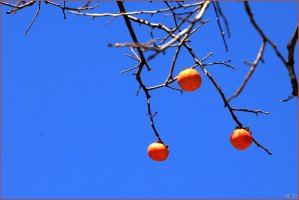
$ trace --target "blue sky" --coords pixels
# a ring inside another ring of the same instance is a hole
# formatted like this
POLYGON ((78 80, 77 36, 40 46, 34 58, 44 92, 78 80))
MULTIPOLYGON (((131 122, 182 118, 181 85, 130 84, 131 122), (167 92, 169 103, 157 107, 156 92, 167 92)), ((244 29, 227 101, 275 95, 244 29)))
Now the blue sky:
MULTIPOLYGON (((147 115, 146 99, 142 92, 136 97, 138 85, 131 72, 120 76, 119 72, 137 63, 122 55, 130 50, 109 48, 107 43, 130 42, 131 38, 121 18, 117 18, 107 25, 110 18, 99 18, 95 19, 67 14, 66 21, 59 9, 42 4, 40 15, 27 36, 23 35, 35 12, 36 6, 23 10, 12 16, 4 14, 9 8, 2 6, 2 188, 3 198, 242 198, 284 198, 286 194, 298 194, 298 102, 296 98, 284 104, 277 101, 285 98, 292 92, 287 71, 268 45, 264 55, 265 64, 260 64, 242 94, 231 102, 232 107, 259 109, 270 112, 270 115, 256 115, 248 113, 236 113, 243 124, 250 127, 254 137, 274 153, 271 157, 253 144, 246 151, 239 151, 233 148, 229 142, 229 136, 236 126, 229 113, 224 107, 220 95, 207 77, 200 71, 203 77, 202 87, 195 92, 181 95, 175 91, 164 88, 152 92, 152 108, 159 113, 155 118, 158 131, 170 150, 169 158, 164 162, 155 162, 149 159, 147 153, 147 146, 156 140, 147 115)), ((214 53, 208 62, 230 60, 237 70, 235 71, 220 65, 207 67, 228 98, 241 83, 249 68, 243 64, 243 60, 254 61, 262 40, 250 24, 242 3, 221 3, 224 12, 229 21, 232 38, 227 40, 230 52, 225 52, 212 8, 203 17, 211 20, 191 37, 191 45, 199 58, 203 58, 210 52, 214 53)), ((298 2, 251 3, 254 16, 265 32, 278 46, 284 56, 286 56, 286 45, 298 22, 298 2)), ((145 83, 150 86, 163 82, 167 76, 174 50, 170 50, 164 55, 160 55, 150 63, 153 69, 150 73, 144 72, 145 83)), ((138 9, 151 10, 165 5, 161 3, 139 3, 124 3, 128 11, 138 9)), ((193 65, 193 61, 184 50, 178 60, 174 73, 178 74, 182 69, 193 65)), ((142 43, 150 40, 149 28, 135 25, 138 38, 142 43)), ((101 3, 96 12, 117 12, 118 8, 115 3, 101 3)), ((153 21, 169 23, 171 18, 158 15, 153 21)), ((298 60, 296 47, 296 66, 298 60)))

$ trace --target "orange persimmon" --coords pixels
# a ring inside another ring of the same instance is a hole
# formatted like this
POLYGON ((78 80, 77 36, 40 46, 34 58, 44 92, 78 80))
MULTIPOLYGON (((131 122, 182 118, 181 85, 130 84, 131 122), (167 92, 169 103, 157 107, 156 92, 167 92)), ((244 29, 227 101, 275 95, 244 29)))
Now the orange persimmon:
POLYGON ((243 129, 238 128, 240 129, 235 129, 231 135, 230 136, 230 141, 232 145, 236 148, 240 150, 243 150, 247 148, 251 145, 252 141, 252 137, 250 133, 247 130, 243 129))
POLYGON ((163 161, 167 159, 169 153, 168 148, 166 145, 159 142, 155 142, 151 144, 148 147, 148 154, 151 159, 155 161, 163 161))
POLYGON ((199 88, 201 86, 202 80, 202 79, 198 71, 194 69, 190 68, 187 68, 185 69, 179 73, 177 80, 178 80, 178 83, 182 89, 182 90, 190 92, 195 90, 199 88))

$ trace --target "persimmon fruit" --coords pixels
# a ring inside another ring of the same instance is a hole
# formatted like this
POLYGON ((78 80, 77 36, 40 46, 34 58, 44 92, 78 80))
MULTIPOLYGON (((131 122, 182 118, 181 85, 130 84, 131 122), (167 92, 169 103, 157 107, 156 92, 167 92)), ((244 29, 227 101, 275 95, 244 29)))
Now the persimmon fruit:
POLYGON ((233 146, 237 149, 239 150, 243 150, 247 148, 251 145, 252 141, 252 137, 250 133, 247 130, 243 129, 238 128, 240 129, 235 129, 231 135, 230 136, 230 141, 233 146))
POLYGON ((189 92, 193 91, 197 89, 201 86, 202 82, 202 79, 198 71, 194 69, 190 68, 187 68, 185 69, 179 73, 178 78, 178 83, 182 89, 183 90, 189 92))
POLYGON ((151 144, 148 147, 148 154, 151 159, 155 161, 163 161, 167 159, 169 153, 168 148, 165 144, 163 144, 160 142, 155 142, 151 144))

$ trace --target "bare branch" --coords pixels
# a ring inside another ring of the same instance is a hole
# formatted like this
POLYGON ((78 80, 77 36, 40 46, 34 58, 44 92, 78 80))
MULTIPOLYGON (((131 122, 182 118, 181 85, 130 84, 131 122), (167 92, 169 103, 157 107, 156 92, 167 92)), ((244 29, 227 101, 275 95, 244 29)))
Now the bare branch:
MULTIPOLYGON (((165 3, 172 13, 174 21, 176 28, 178 26, 176 18, 176 14, 174 10, 175 9, 172 9, 170 5, 169 5, 167 1, 164 1, 165 3)), ((180 29, 179 30, 180 32, 180 29)))
MULTIPOLYGON (((156 128, 154 118, 158 112, 152 112, 150 91, 161 88, 169 88, 183 93, 182 89, 171 86, 171 84, 177 81, 177 77, 173 77, 174 69, 183 46, 191 56, 194 61, 193 69, 199 66, 205 75, 212 83, 221 97, 225 106, 228 110, 232 118, 239 128, 243 128, 243 125, 236 116, 235 111, 250 112, 258 115, 259 113, 268 114, 268 112, 257 110, 234 108, 230 105, 218 83, 205 67, 220 64, 235 69, 235 68, 227 63, 231 61, 203 63, 214 53, 210 53, 200 61, 195 54, 192 48, 188 45, 190 41, 190 36, 198 30, 201 26, 210 20, 203 21, 202 17, 207 9, 210 2, 206 1, 190 4, 184 4, 178 3, 177 7, 165 2, 168 8, 150 11, 138 11, 128 12, 125 10, 124 3, 120 1, 116 2, 120 12, 118 13, 83 13, 80 11, 93 9, 98 6, 89 7, 90 1, 88 0, 84 6, 76 8, 71 8, 66 6, 65 0, 62 5, 51 1, 45 0, 45 3, 57 7, 61 9, 66 19, 65 10, 73 14, 94 17, 112 17, 112 19, 122 16, 124 20, 133 42, 129 43, 123 43, 109 44, 115 47, 130 47, 132 54, 125 54, 125 55, 139 62, 137 65, 120 72, 121 74, 135 70, 133 73, 139 85, 136 95, 142 90, 146 96, 147 110, 153 132, 159 141, 163 143, 159 134, 156 128), (145 66, 149 72, 150 68, 148 61, 160 53, 166 51, 170 47, 177 48, 173 57, 167 77, 164 83, 151 87, 147 87, 144 83, 141 76, 145 66), (170 28, 161 23, 153 23, 149 21, 138 18, 132 15, 144 14, 148 14, 152 15, 160 13, 166 14, 171 12, 174 19, 175 28, 170 28), (153 39, 145 43, 139 43, 136 33, 132 26, 132 22, 138 23, 139 25, 143 24, 151 28, 150 36, 153 39), (159 45, 155 44, 154 30, 155 28, 163 31, 166 36, 160 37, 161 41, 159 45), (155 52, 146 59, 144 51, 151 50, 155 52), (187 8, 191 9, 183 10, 187 8)), ((245 79, 246 83, 251 76, 254 70, 260 61, 262 62, 262 58, 266 43, 270 44, 279 58, 280 55, 284 59, 276 48, 275 44, 270 41, 260 29, 257 29, 262 36, 263 40, 260 50, 254 63, 252 63, 251 70, 245 79)), ((218 25, 227 51, 227 46, 222 28, 220 23, 219 14, 223 19, 229 34, 227 19, 224 16, 218 3, 212 2, 217 19, 218 25)), ((294 35, 288 45, 290 60, 293 60, 294 49, 297 39, 294 35)), ((255 27, 259 28, 253 19, 250 9, 245 3, 246 10, 248 11, 250 18, 253 22, 255 27)), ((30 28, 38 16, 40 9, 40 1, 39 7, 26 33, 30 28)), ((253 142, 271 155, 271 152, 254 139, 253 142)), ((0 3, 14 8, 14 10, 23 8, 19 5, 0 3)))
POLYGON ((201 8, 198 12, 197 14, 192 21, 192 22, 188 27, 183 30, 178 34, 171 40, 164 45, 158 48, 157 47, 157 52, 151 55, 148 59, 148 60, 152 59, 161 52, 163 51, 171 45, 177 41, 178 41, 184 34, 186 38, 189 35, 193 28, 196 22, 200 20, 208 6, 210 2, 209 1, 205 1, 201 8))
POLYGON ((227 60, 229 61, 215 62, 214 62, 203 64, 203 66, 207 66, 220 64, 228 67, 234 70, 235 70, 237 69, 233 66, 226 63, 231 62, 231 60, 227 60))
POLYGON ((182 95, 183 94, 183 90, 178 88, 172 87, 168 85, 165 86, 165 87, 175 90, 179 91, 181 94, 182 95))
POLYGON ((226 53, 227 51, 228 53, 228 48, 225 38, 225 34, 223 30, 219 19, 218 10, 217 10, 214 2, 212 0, 212 4, 216 15, 216 20, 221 33, 222 39, 225 46, 226 53))
MULTIPOLYGON (((247 1, 244 2, 244 3, 246 11, 250 19, 250 21, 254 27, 258 32, 263 39, 264 42, 269 43, 269 44, 275 52, 278 58, 280 59, 287 69, 289 73, 289 76, 290 78, 293 91, 291 96, 297 96, 298 98, 298 84, 297 80, 292 63, 288 63, 282 55, 275 44, 267 37, 266 36, 262 30, 257 24, 253 17, 253 14, 247 1)), ((298 33, 293 37, 298 37, 298 33)), ((291 99, 290 97, 289 99, 291 99)), ((296 34, 296 31, 295 32, 296 34)))
POLYGON ((62 12, 63 12, 64 19, 66 19, 65 9, 66 5, 66 1, 64 1, 63 4, 62 12))
POLYGON ((129 54, 124 54, 124 56, 126 56, 140 62, 140 59, 138 59, 135 57, 129 54))
MULTIPOLYGON (((132 26, 130 21, 128 17, 125 15, 123 15, 123 17, 130 33, 132 39, 135 44, 139 44, 138 40, 132 26)), ((140 58, 143 64, 144 63, 149 71, 150 70, 151 70, 150 66, 148 65, 143 53, 140 47, 136 47, 139 54, 140 58)), ((119 7, 121 13, 126 13, 125 9, 122 2, 117 1, 117 3, 119 7)), ((142 67, 138 68, 142 70, 142 67)))
POLYGON ((294 95, 290 95, 287 99, 279 100, 279 102, 287 102, 295 97, 294 95))
POLYGON ((293 96, 298 96, 298 84, 294 68, 294 51, 298 38, 298 24, 287 46, 288 52, 288 58, 287 65, 289 73, 290 78, 291 80, 293 92, 292 93, 293 96))
POLYGON ((140 64, 137 65, 133 67, 120 72, 120 74, 124 74, 125 73, 133 70, 140 67, 140 64))
POLYGON ((1 1, 1 4, 11 7, 15 8, 14 9, 10 11, 7 12, 7 14, 13 14, 18 10, 20 10, 26 7, 31 6, 34 4, 35 4, 35 2, 37 1, 33 0, 31 1, 30 1, 27 3, 20 5, 16 4, 18 5, 14 5, 6 2, 1 1))
POLYGON ((257 146, 258 147, 259 147, 263 149, 265 151, 270 155, 272 155, 272 152, 271 152, 265 147, 259 143, 256 139, 252 137, 253 141, 257 146))
POLYGON ((143 51, 148 50, 156 50, 156 48, 152 45, 151 47, 150 44, 151 44, 155 41, 151 40, 145 43, 134 43, 136 42, 132 43, 117 43, 113 44, 109 43, 108 46, 111 47, 117 47, 115 48, 124 47, 137 48, 138 51, 138 48, 143 51))
POLYGON ((210 21, 209 19, 207 20, 205 20, 200 23, 200 25, 199 25, 190 32, 189 37, 198 30, 201 26, 210 21))
POLYGON ((170 11, 171 9, 173 10, 181 8, 186 8, 191 7, 198 6, 203 4, 203 2, 197 2, 197 3, 182 5, 177 6, 169 8, 156 10, 148 11, 135 11, 131 12, 115 13, 83 13, 71 11, 68 11, 73 14, 80 15, 88 16, 93 17, 117 17, 125 15, 134 15, 145 14, 149 14, 151 15, 166 12, 170 11))
MULTIPOLYGON (((47 4, 51 4, 51 5, 61 8, 64 12, 64 10, 73 11, 78 11, 78 12, 86 10, 90 10, 94 9, 100 5, 98 3, 97 5, 90 7, 86 6, 75 8, 70 7, 66 7, 64 3, 64 6, 61 6, 61 5, 48 0, 43 1, 47 4)), ((90 4, 85 4, 88 5, 90 4)))
POLYGON ((219 14, 222 18, 225 24, 226 30, 228 37, 229 39, 230 37, 230 31, 228 21, 222 11, 221 6, 220 8, 220 3, 217 1, 215 1, 216 6, 219 14))
POLYGON ((41 4, 40 0, 38 3, 38 7, 35 15, 33 19, 29 25, 29 26, 25 32, 24 35, 26 35, 32 26, 39 14, 41 5, 41 4))
POLYGON ((255 113, 257 115, 260 113, 265 114, 269 114, 269 112, 267 112, 260 110, 256 110, 244 109, 236 108, 232 108, 232 110, 237 111, 248 112, 255 113))
POLYGON ((139 87, 136 93, 136 96, 138 96, 141 88, 141 85, 139 85, 139 87))
MULTIPOLYGON (((146 96, 147 101, 148 115, 150 116, 151 126, 158 140, 159 141, 164 144, 155 126, 155 125, 152 112, 151 110, 151 106, 150 99, 151 97, 148 91, 148 90, 142 81, 141 77, 141 73, 143 69, 143 66, 147 64, 146 63, 143 53, 140 48, 137 47, 138 52, 141 59, 140 65, 136 74, 136 79, 140 85, 137 94, 138 95, 139 90, 142 88, 146 96)), ((129 16, 123 15, 123 17, 125 21, 127 27, 134 42, 138 44, 138 41, 133 29, 133 28, 128 17, 129 16)), ((121 13, 126 13, 126 11, 122 2, 118 1, 117 0, 117 4, 121 13)))
POLYGON ((232 100, 232 99, 236 97, 242 92, 248 81, 250 79, 258 64, 261 60, 265 49, 266 43, 267 42, 263 41, 260 48, 259 52, 256 59, 253 63, 250 69, 243 82, 239 88, 237 90, 228 100, 228 102, 232 100))
POLYGON ((211 56, 214 54, 212 52, 210 53, 206 56, 200 61, 202 63, 206 60, 211 56))
POLYGON ((169 74, 165 82, 165 85, 168 85, 170 80, 174 79, 173 78, 173 75, 174 67, 180 51, 181 49, 181 44, 177 49, 173 58, 172 63, 171 65, 169 74))

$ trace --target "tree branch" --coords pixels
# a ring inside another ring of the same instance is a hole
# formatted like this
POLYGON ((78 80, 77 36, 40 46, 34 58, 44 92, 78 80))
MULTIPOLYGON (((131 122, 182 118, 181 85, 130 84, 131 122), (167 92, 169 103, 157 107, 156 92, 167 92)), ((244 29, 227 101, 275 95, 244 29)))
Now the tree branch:
POLYGON ((5 2, 1 1, 1 4, 11 7, 15 8, 14 9, 10 11, 7 12, 7 14, 12 14, 16 12, 18 10, 20 10, 26 7, 31 6, 34 4, 35 4, 36 1, 34 0, 30 1, 29 2, 22 5, 17 5, 19 4, 15 5, 5 2))
POLYGON ((294 32, 294 33, 287 46, 288 52, 288 57, 287 66, 289 73, 289 74, 291 81, 293 91, 292 94, 294 96, 298 96, 298 85, 296 76, 294 68, 294 52, 295 48, 298 38, 298 24, 294 32))
POLYGON ((228 38, 230 38, 230 31, 228 21, 222 11, 221 6, 220 8, 220 3, 217 1, 215 1, 217 9, 219 13, 219 14, 222 18, 224 22, 226 29, 226 33, 227 31, 228 38))
MULTIPOLYGON (((148 90, 142 81, 141 77, 141 73, 143 69, 143 66, 146 65, 146 62, 142 51, 137 47, 139 55, 141 59, 140 65, 136 74, 136 79, 139 83, 140 85, 139 89, 142 88, 145 94, 147 101, 148 115, 150 116, 151 126, 158 140, 159 141, 163 144, 164 144, 155 126, 154 120, 154 116, 152 113, 151 108, 151 104, 150 99, 151 97, 148 90)), ((124 19, 131 36, 134 42, 138 44, 138 41, 133 29, 133 28, 127 15, 123 15, 123 17, 124 19)), ((121 13, 126 13, 126 11, 122 2, 121 1, 117 1, 117 4, 121 13)))
POLYGON ((265 49, 266 43, 264 40, 262 43, 259 51, 255 61, 253 63, 250 69, 243 82, 239 88, 237 90, 228 100, 228 102, 232 100, 234 98, 235 98, 242 92, 248 81, 251 77, 255 70, 258 64, 261 60, 265 49))
POLYGON ((210 2, 209 1, 205 1, 201 8, 198 12, 197 14, 192 21, 192 22, 188 27, 183 30, 178 34, 171 40, 164 45, 158 48, 156 53, 151 55, 148 59, 148 60, 152 59, 161 52, 163 51, 171 45, 177 41, 178 41, 184 34, 186 38, 192 30, 196 22, 200 20, 208 6, 210 2))
MULTIPOLYGON (((287 69, 288 70, 291 83, 293 91, 292 90, 292 94, 287 100, 283 100, 283 101, 287 101, 295 96, 299 97, 298 96, 298 84, 297 80, 292 63, 288 63, 282 55, 275 44, 266 36, 262 30, 258 25, 253 17, 253 14, 247 1, 244 2, 245 9, 250 19, 250 21, 254 27, 258 32, 263 39, 264 42, 269 43, 269 44, 275 52, 278 58, 280 59, 287 69)), ((295 38, 294 37, 294 41, 297 36, 298 38, 298 33, 293 35, 295 38)))
POLYGON ((233 108, 231 109, 235 111, 248 112, 255 113, 257 115, 260 113, 265 114, 269 114, 269 112, 266 112, 261 110, 257 110, 243 109, 237 108, 233 108))
POLYGON ((33 19, 29 25, 29 26, 25 32, 24 35, 26 35, 32 26, 39 14, 41 5, 41 1, 38 2, 38 7, 35 15, 33 19))
POLYGON ((222 28, 219 18, 218 11, 216 7, 214 2, 212 0, 212 6, 213 4, 214 11, 216 15, 216 20, 221 33, 222 38, 225 48, 226 52, 228 52, 228 48, 225 38, 225 34, 222 28))

